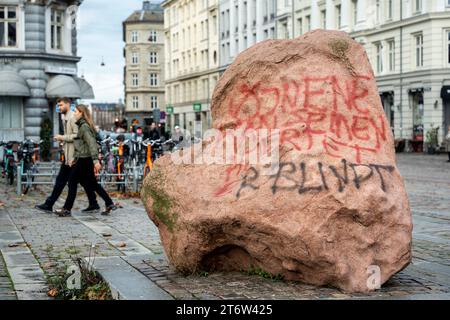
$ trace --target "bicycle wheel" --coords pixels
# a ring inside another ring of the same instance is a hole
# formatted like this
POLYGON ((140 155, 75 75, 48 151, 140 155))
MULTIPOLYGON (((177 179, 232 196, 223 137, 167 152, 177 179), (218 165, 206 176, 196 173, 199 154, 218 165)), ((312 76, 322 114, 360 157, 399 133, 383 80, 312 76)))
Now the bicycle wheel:
POLYGON ((8 180, 9 185, 13 185, 14 183, 14 169, 12 165, 9 165, 8 168, 7 172, 8 180))

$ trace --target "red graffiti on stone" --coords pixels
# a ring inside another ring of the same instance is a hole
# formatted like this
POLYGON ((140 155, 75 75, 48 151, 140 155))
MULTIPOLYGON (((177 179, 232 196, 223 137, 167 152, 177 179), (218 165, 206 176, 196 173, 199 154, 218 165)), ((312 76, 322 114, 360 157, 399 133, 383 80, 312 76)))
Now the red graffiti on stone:
MULTIPOLYGON (((338 76, 332 75, 323 77, 316 77, 306 76, 298 80, 285 77, 280 79, 277 86, 265 85, 261 82, 251 85, 243 84, 230 97, 227 103, 228 113, 232 121, 237 125, 237 129, 280 129, 280 145, 293 149, 297 152, 309 153, 319 151, 336 158, 344 158, 344 153, 353 152, 355 163, 362 163, 366 154, 379 152, 382 142, 387 140, 386 120, 383 114, 371 110, 377 110, 366 101, 369 94, 366 82, 373 81, 373 77, 361 75, 353 77, 349 80, 338 82, 338 76)), ((219 197, 223 196, 233 191, 235 185, 240 179, 240 174, 249 166, 235 165, 226 170, 225 182, 214 194, 219 197)))

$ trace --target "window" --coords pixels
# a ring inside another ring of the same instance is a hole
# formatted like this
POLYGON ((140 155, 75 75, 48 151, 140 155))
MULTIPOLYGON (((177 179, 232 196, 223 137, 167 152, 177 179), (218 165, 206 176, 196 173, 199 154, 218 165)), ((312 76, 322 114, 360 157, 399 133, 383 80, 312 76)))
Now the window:
POLYGON ((51 12, 51 30, 50 28, 51 36, 51 48, 57 50, 62 50, 63 48, 62 42, 64 23, 64 12, 60 10, 52 9, 51 12))
POLYGON ((352 0, 352 18, 353 26, 355 26, 357 24, 358 20, 358 0, 352 0))
MULTIPOLYGON (((445 32, 447 33, 447 63, 450 64, 450 31, 445 32)), ((449 1, 450 3, 450 0, 449 1)))
POLYGON ((132 76, 132 86, 135 87, 139 86, 139 79, 138 74, 133 73, 132 76))
POLYGON ((133 52, 132 55, 132 64, 138 64, 139 62, 139 56, 137 52, 133 52))
POLYGON ((322 29, 326 29, 326 10, 322 10, 321 13, 321 25, 322 29))
POLYGON ((422 9, 422 0, 414 0, 414 13, 421 13, 422 9))
POLYGON ((150 64, 157 64, 158 62, 158 56, 157 52, 150 52, 150 60, 149 58, 150 64))
POLYGON ((389 71, 395 71, 395 42, 396 41, 392 40, 388 42, 389 54, 389 71))
POLYGON ((337 26, 336 24, 337 29, 340 29, 342 25, 342 18, 341 5, 337 5, 336 8, 336 20, 337 26))
POLYGON ((158 107, 158 97, 156 96, 151 96, 151 109, 157 109, 158 107))
POLYGON ((17 47, 17 38, 18 40, 17 31, 18 20, 17 17, 17 7, 13 6, 8 7, 4 6, 0 6, 0 47, 17 47))
POLYGON ((149 42, 156 43, 157 41, 157 31, 153 30, 150 31, 149 42))
POLYGON ((311 18, 309 14, 307 17, 306 15, 306 29, 308 32, 311 31, 311 18))
POLYGON ((379 23, 381 22, 381 7, 380 0, 376 0, 376 22, 379 23))
POLYGON ((303 22, 302 18, 298 18, 300 19, 297 19, 297 23, 299 32, 299 35, 302 35, 303 33, 303 22))
POLYGON ((383 71, 383 47, 381 43, 377 43, 376 45, 375 43, 376 51, 376 65, 377 73, 382 73, 383 71))
POLYGON ((139 107, 139 97, 137 96, 133 96, 132 99, 132 105, 133 109, 138 109, 139 107))
POLYGON ((0 129, 19 129, 23 128, 22 123, 22 108, 23 110, 22 102, 22 98, 12 97, 0 97, 0 129))
POLYGON ((390 21, 393 17, 393 0, 388 0, 388 18, 390 21))
POLYGON ((158 74, 154 73, 151 73, 150 76, 150 85, 151 87, 155 87, 158 86, 158 74))
POLYGON ((131 42, 133 43, 137 43, 138 41, 138 32, 136 31, 132 31, 131 34, 131 42))
POLYGON ((415 45, 416 51, 415 49, 416 59, 416 67, 422 67, 423 65, 423 35, 421 34, 415 36, 415 45))

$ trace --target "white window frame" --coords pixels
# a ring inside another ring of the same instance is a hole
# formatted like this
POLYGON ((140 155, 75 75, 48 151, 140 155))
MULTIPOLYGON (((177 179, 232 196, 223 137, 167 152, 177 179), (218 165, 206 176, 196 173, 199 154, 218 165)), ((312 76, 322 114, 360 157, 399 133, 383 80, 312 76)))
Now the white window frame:
POLYGON ((376 56, 375 54, 376 60, 375 58, 376 66, 376 70, 377 74, 382 74, 384 70, 383 60, 384 50, 383 50, 384 48, 382 42, 378 42, 376 43, 375 44, 375 50, 376 56))
POLYGON ((134 65, 140 64, 139 63, 139 53, 137 52, 132 52, 132 57, 131 61, 132 59, 131 63, 134 65))
POLYGON ((156 73, 150 73, 149 79, 150 87, 158 87, 159 85, 159 75, 156 73))
POLYGON ((4 18, 0 23, 5 25, 4 26, 4 38, 6 43, 5 47, 0 44, 0 49, 5 49, 9 50, 13 49, 20 49, 21 43, 22 43, 21 38, 21 21, 25 21, 21 18, 21 11, 17 5, 12 5, 2 4, 0 7, 2 7, 4 14, 4 18), (15 46, 10 46, 9 44, 8 29, 8 24, 11 23, 15 23, 16 25, 16 33, 15 46), (10 19, 8 18, 8 14, 9 8, 14 8, 16 13, 15 17, 14 19, 10 19))
POLYGON ((53 7, 50 11, 50 49, 57 51, 65 51, 64 41, 65 19, 66 15, 65 11, 58 8, 53 7), (60 42, 60 47, 58 47, 58 35, 61 37, 60 42), (59 14, 60 22, 56 21, 59 14), (58 26, 60 29, 60 35, 58 30, 58 26))
POLYGON ((151 51, 149 54, 149 64, 154 65, 158 64, 158 52, 154 51, 151 51))
POLYGON ((135 73, 133 73, 131 74, 132 82, 132 87, 138 87, 139 85, 139 74, 135 73))
POLYGON ((138 31, 131 31, 131 37, 130 42, 133 43, 138 43, 139 40, 139 36, 138 31))
MULTIPOLYGON (((446 54, 445 57, 445 67, 450 67, 450 29, 446 29, 445 31, 444 29, 444 41, 446 49, 442 51, 446 54)), ((449 1, 450 3, 450 0, 448 0, 449 1)))
POLYGON ((412 1, 413 7, 413 14, 418 14, 422 13, 423 9, 423 1, 421 0, 414 0, 412 1))
POLYGON ((153 43, 157 43, 157 31, 155 30, 150 30, 149 41, 149 42, 153 43))
POLYGON ((388 40, 388 46, 389 66, 389 70, 390 72, 394 72, 396 69, 396 60, 395 62, 396 56, 396 44, 394 39, 390 39, 392 40, 388 40))
POLYGON ((132 99, 132 108, 135 109, 139 109, 139 96, 133 96, 132 99))
POLYGON ((388 0, 387 5, 387 17, 388 21, 394 20, 393 19, 394 9, 394 5, 393 1, 395 0, 388 0))
POLYGON ((151 96, 150 99, 150 105, 152 110, 158 108, 158 103, 159 101, 158 96, 151 96))
POLYGON ((321 28, 325 30, 326 29, 326 25, 327 13, 325 9, 320 11, 321 23, 321 28))
POLYGON ((67 9, 60 6, 56 6, 51 6, 47 8, 46 13, 46 50, 51 53, 58 54, 72 55, 72 17, 68 14, 67 9), (51 34, 52 32, 52 10, 55 10, 64 12, 63 17, 62 40, 62 48, 60 49, 56 48, 52 48, 51 34))
POLYGON ((415 68, 422 68, 424 65, 424 56, 423 35, 424 34, 420 33, 419 34, 415 34, 413 38, 414 44, 413 42, 414 48, 414 64, 415 68), (420 38, 422 42, 418 43, 418 41, 420 38))
POLYGON ((335 6, 336 28, 339 29, 342 27, 342 8, 341 4, 339 4, 335 6))

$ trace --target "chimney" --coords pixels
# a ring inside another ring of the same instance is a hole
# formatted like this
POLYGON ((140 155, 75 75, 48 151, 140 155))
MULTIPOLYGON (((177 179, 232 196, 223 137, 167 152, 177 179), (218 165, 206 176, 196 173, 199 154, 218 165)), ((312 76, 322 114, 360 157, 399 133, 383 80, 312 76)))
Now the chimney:
POLYGON ((147 11, 151 10, 151 5, 150 1, 144 1, 143 4, 143 10, 146 11, 147 11))

